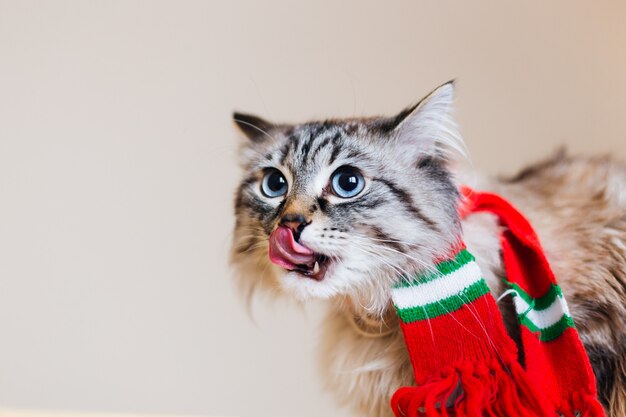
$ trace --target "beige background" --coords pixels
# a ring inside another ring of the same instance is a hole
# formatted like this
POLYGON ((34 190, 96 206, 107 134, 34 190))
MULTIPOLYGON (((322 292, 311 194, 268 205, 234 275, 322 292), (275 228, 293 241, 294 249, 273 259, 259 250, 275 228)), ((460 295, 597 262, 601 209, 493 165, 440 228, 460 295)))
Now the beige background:
POLYGON ((280 121, 395 112, 420 98, 433 87, 455 76, 459 80, 457 115, 476 165, 489 172, 510 172, 566 143, 575 151, 610 152, 626 159, 626 3, 622 1, 435 2, 431 1, 246 1, 175 1, 0 1, 0 406, 63 410, 176 413, 233 416, 346 416, 322 390, 313 356, 320 307, 300 310, 284 304, 256 303, 254 325, 234 292, 226 261, 232 223, 231 204, 238 173, 234 160, 237 137, 229 120, 232 109, 249 110, 280 121))

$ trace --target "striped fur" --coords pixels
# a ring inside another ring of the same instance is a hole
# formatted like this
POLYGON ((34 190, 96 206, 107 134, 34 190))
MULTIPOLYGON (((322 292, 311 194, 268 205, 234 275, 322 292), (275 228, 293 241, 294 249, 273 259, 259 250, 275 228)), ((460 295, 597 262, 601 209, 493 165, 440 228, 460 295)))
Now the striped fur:
POLYGON ((241 153, 241 163, 247 175, 238 190, 235 207, 237 219, 233 257, 236 264, 244 269, 257 270, 261 264, 271 277, 260 278, 241 273, 243 287, 249 292, 262 281, 271 286, 275 283, 299 299, 314 297, 331 298, 348 294, 357 298, 367 297, 362 302, 381 314, 388 306, 388 297, 370 297, 371 294, 389 294, 389 287, 399 273, 414 271, 429 265, 431 259, 451 245, 459 236, 460 226, 456 213, 458 193, 451 176, 444 167, 446 152, 451 148, 463 148, 449 116, 453 87, 448 82, 417 105, 394 118, 361 120, 333 120, 295 125, 274 125, 253 116, 236 114, 235 119, 249 139, 241 153), (301 241, 310 248, 332 259, 331 269, 324 280, 320 282, 302 278, 298 272, 286 273, 262 260, 267 253, 267 237, 275 228, 282 214, 294 207, 312 222, 301 234, 301 241), (328 192, 329 180, 333 172, 344 165, 359 168, 366 180, 366 189, 357 198, 343 199, 328 192), (259 183, 264 171, 269 168, 279 169, 289 181, 289 193, 283 198, 267 198, 259 191, 259 183), (254 123, 260 128, 250 128, 254 123))
MULTIPOLYGON (((235 114, 235 120, 248 139, 242 146, 239 159, 245 175, 237 191, 235 203, 236 221, 232 259, 242 291, 249 299, 258 287, 299 299, 322 298, 333 300, 324 331, 321 351, 328 386, 341 402, 351 404, 362 416, 390 416, 389 399, 396 387, 412 384, 412 371, 391 302, 392 289, 401 275, 412 275, 432 269, 437 259, 456 243, 461 233, 492 291, 498 296, 502 290, 497 224, 489 215, 472 215, 461 224, 457 216, 458 191, 447 161, 454 155, 463 155, 464 149, 451 115, 453 84, 444 84, 417 104, 393 117, 321 121, 294 125, 270 123, 252 115, 235 114), (332 259, 324 280, 318 281, 279 268, 268 261, 268 238, 285 212, 296 210, 310 220, 299 240, 309 248, 332 259), (337 168, 348 165, 359 169, 367 182, 364 191, 355 198, 342 199, 329 192, 329 178, 337 168), (287 196, 272 199, 262 196, 259 185, 265 169, 278 168, 290 184, 287 196)), ((487 180, 477 188, 498 192, 517 205, 537 229, 571 310, 558 318, 539 308, 529 316, 529 324, 541 327, 563 317, 574 320, 589 353, 609 417, 626 416, 626 167, 603 159, 570 159, 562 156, 533 167, 508 180, 487 180)), ((500 302, 505 318, 515 324, 517 307, 508 296, 500 302)))

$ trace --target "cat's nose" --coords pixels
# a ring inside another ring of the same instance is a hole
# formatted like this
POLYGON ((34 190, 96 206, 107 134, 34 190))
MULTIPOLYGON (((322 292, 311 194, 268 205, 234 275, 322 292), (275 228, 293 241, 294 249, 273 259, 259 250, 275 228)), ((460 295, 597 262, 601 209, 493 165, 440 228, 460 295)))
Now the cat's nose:
POLYGON ((284 215, 281 219, 280 224, 291 229, 295 239, 298 242, 300 235, 304 229, 311 221, 306 219, 304 215, 300 214, 293 213, 289 213, 284 215))

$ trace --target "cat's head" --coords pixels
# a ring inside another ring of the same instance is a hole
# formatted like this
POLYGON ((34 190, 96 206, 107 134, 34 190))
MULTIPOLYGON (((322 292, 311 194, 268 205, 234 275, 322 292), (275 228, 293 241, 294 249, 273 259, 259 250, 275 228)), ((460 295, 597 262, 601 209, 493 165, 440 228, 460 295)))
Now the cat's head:
POLYGON ((356 297, 375 308, 384 308, 379 300, 386 300, 390 285, 401 276, 430 266, 434 258, 444 253, 458 239, 460 228, 457 214, 458 192, 446 163, 449 151, 462 149, 462 143, 450 114, 455 86, 450 82, 439 87, 417 104, 393 117, 321 121, 292 125, 270 123, 258 117, 235 113, 235 122, 247 137, 240 154, 244 177, 237 191, 235 204, 236 220, 232 257, 244 288, 251 290, 258 286, 280 289, 300 299, 323 298, 346 295, 356 297))

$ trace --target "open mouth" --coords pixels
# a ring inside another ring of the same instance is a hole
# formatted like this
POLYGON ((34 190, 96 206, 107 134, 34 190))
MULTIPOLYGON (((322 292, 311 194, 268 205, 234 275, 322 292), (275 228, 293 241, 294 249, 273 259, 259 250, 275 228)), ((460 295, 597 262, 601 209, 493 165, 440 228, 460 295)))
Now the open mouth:
POLYGON ((269 240, 270 244, 269 249, 269 255, 271 262, 289 271, 294 271, 306 277, 321 281, 324 277, 328 269, 330 262, 330 258, 322 254, 315 252, 296 241, 291 230, 292 229, 282 226, 276 229, 270 236, 269 240))
POLYGON ((321 281, 324 277, 328 268, 328 265, 330 261, 325 255, 317 254, 315 261, 313 265, 309 264, 299 264, 292 270, 297 272, 308 277, 321 281))

